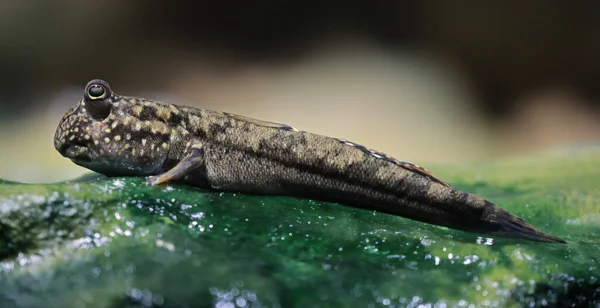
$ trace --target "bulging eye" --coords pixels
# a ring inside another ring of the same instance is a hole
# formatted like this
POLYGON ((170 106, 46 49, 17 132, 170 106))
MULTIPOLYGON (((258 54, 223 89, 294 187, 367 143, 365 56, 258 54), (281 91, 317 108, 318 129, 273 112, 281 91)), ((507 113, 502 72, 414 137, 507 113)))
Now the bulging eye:
POLYGON ((111 100, 112 92, 109 86, 105 81, 98 79, 94 79, 87 84, 84 95, 84 100, 86 107, 86 109, 91 117, 97 120, 103 120, 109 116, 112 107, 111 100))
POLYGON ((92 99, 103 99, 106 93, 106 89, 101 85, 97 84, 94 84, 90 86, 88 90, 88 96, 92 99))

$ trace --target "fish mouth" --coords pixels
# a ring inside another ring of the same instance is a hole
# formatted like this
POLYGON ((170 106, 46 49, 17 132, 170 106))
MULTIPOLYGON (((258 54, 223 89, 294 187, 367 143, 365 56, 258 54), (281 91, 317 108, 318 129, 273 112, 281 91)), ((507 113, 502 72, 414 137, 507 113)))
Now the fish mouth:
POLYGON ((76 143, 65 144, 58 150, 63 156, 68 158, 74 161, 83 162, 91 162, 90 151, 89 147, 81 143, 75 142, 76 143))

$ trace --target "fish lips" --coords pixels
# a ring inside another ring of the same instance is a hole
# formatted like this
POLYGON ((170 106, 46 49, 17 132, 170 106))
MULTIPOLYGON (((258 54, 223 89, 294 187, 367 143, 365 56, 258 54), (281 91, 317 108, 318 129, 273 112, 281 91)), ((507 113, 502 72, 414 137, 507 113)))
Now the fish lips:
POLYGON ((72 144, 67 144, 63 145, 59 151, 63 156, 68 158, 73 161, 86 162, 91 162, 91 153, 89 147, 82 144, 74 143, 72 144))

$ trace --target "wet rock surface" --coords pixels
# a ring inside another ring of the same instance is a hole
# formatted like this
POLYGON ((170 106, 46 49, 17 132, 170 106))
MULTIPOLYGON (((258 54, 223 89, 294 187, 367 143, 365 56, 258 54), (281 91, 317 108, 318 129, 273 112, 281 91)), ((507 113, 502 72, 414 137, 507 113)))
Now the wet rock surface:
POLYGON ((434 170, 436 174, 461 189, 479 194, 527 220, 537 227, 567 240, 567 245, 549 244, 502 238, 489 238, 341 205, 284 197, 268 197, 210 192, 181 185, 148 186, 142 178, 107 178, 92 174, 70 182, 34 185, 0 181, 0 307, 297 307, 342 306, 346 307, 489 306, 600 305, 600 189, 600 154, 593 152, 513 161, 485 165, 434 170))

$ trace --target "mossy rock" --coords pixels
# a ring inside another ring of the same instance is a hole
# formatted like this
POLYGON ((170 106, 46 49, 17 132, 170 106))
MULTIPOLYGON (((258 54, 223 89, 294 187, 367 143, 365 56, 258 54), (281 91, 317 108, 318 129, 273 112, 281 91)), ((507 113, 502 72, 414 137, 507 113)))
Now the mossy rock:
POLYGON ((210 192, 181 185, 148 186, 142 178, 105 178, 94 174, 69 182, 39 185, 0 181, 0 307, 351 307, 484 306, 502 306, 587 305, 593 307, 600 305, 600 151, 587 151, 560 155, 549 155, 485 165, 434 169, 435 174, 457 187, 489 199, 545 231, 567 240, 566 245, 500 238, 489 238, 343 205, 284 197, 270 197, 210 192))

